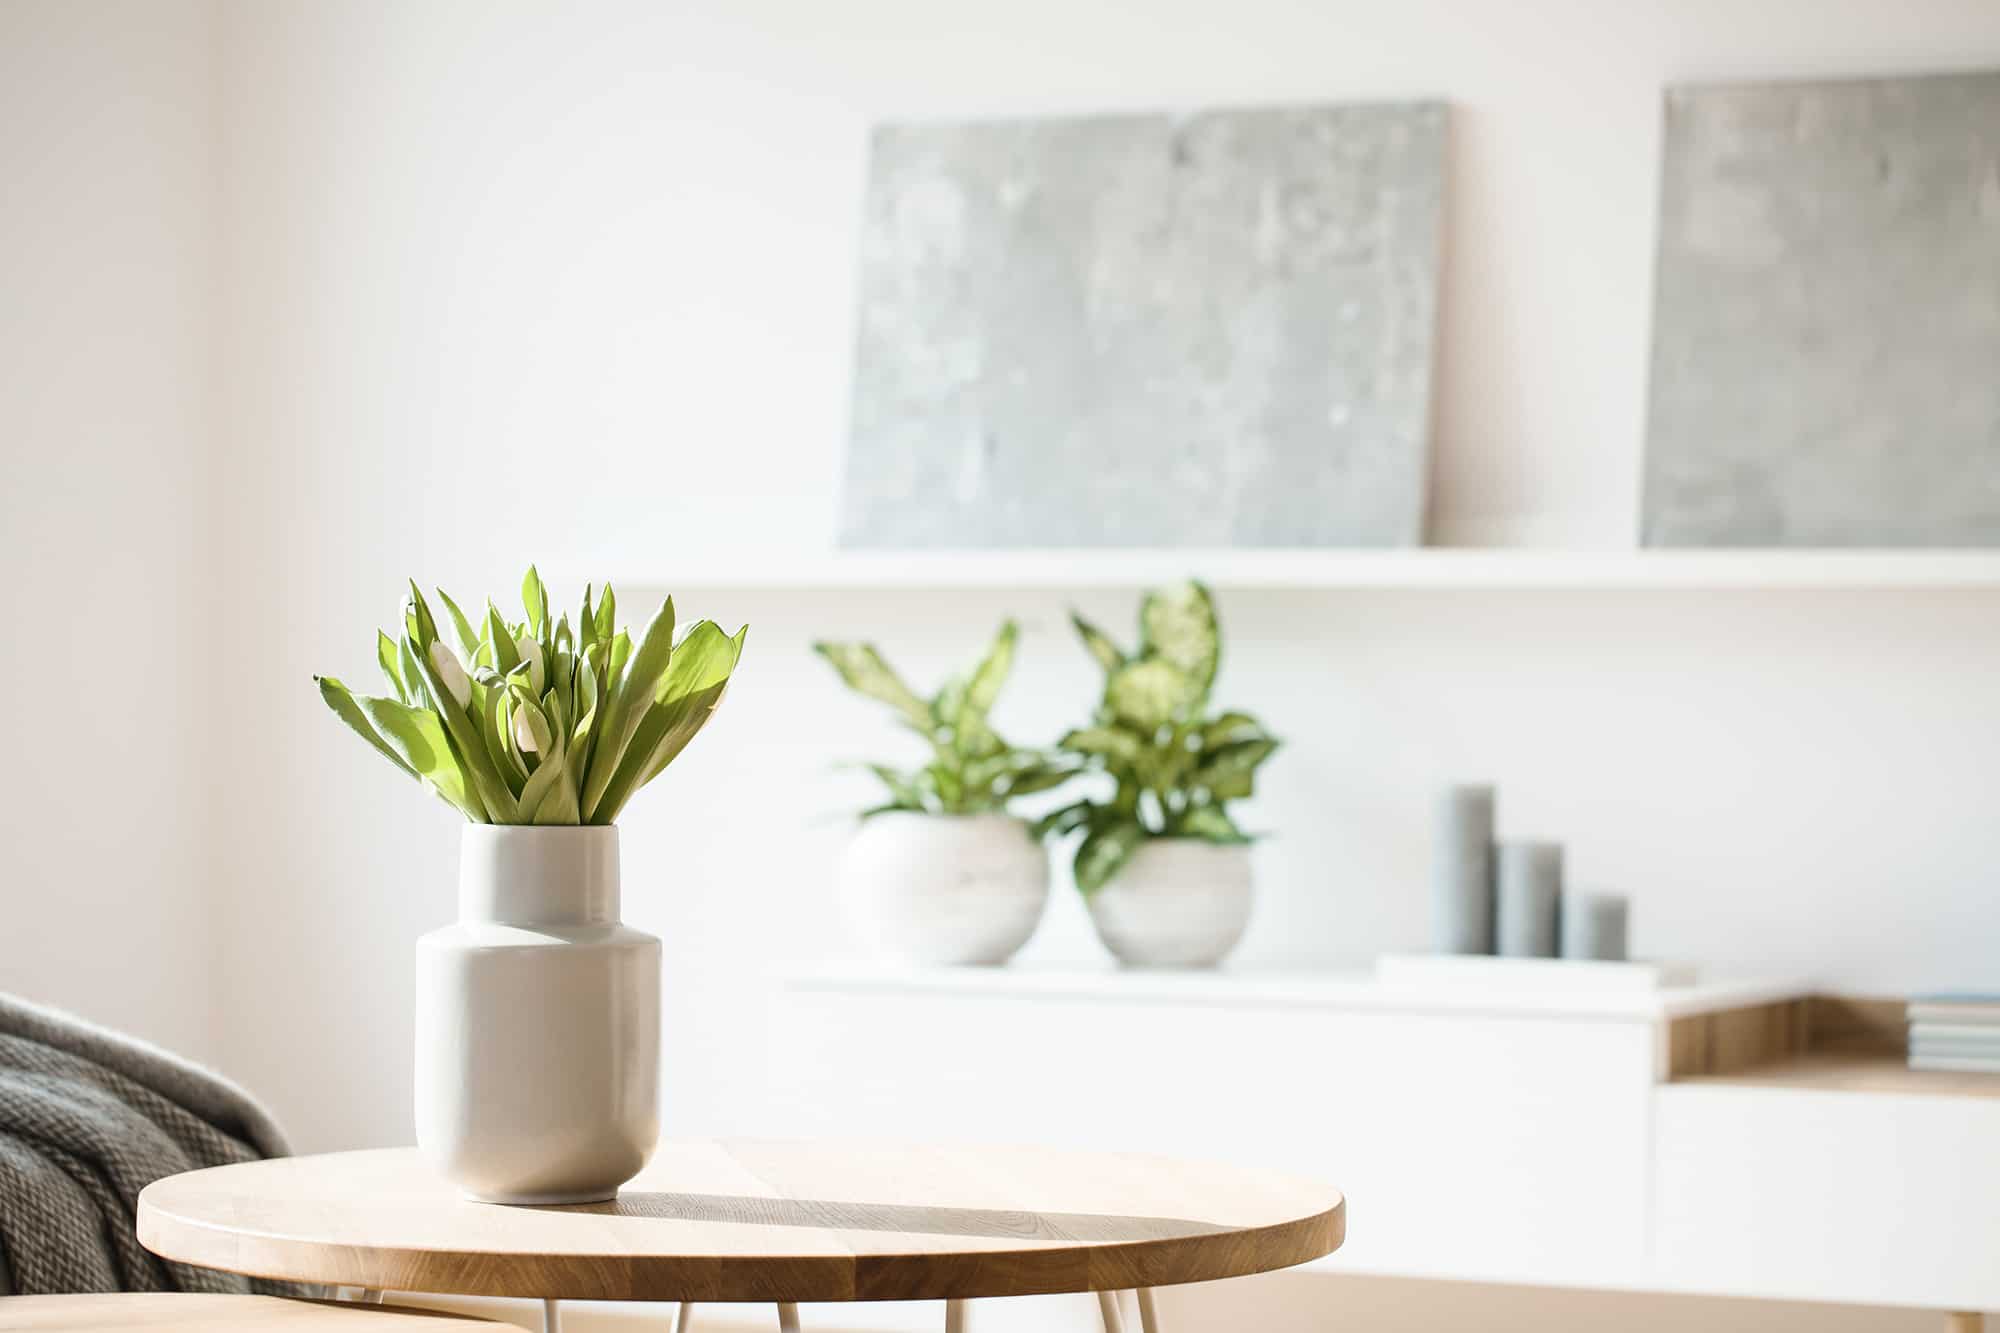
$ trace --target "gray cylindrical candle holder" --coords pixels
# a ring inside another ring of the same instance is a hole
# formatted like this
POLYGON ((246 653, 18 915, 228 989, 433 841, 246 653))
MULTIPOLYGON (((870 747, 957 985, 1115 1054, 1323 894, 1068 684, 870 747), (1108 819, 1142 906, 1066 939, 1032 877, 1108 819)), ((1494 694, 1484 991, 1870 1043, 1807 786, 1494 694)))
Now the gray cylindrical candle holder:
POLYGON ((1432 881, 1432 946, 1434 953, 1488 955, 1494 951, 1494 892, 1493 847, 1496 796, 1492 786, 1463 785, 1450 787, 1438 794, 1434 815, 1432 881))
POLYGON ((1562 874, 1562 845, 1553 842, 1521 841, 1498 844, 1496 866, 1496 952, 1504 957, 1557 957, 1562 874))
POLYGON ((1624 895, 1598 892, 1564 893, 1560 913, 1561 957, 1568 959, 1624 961, 1628 956, 1629 902, 1624 895))

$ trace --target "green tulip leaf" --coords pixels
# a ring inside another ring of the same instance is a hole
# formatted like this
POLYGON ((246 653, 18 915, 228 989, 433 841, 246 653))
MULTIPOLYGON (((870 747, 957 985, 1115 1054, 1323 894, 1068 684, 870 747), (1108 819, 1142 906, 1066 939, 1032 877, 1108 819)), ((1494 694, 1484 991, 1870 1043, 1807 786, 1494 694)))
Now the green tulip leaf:
POLYGON ((595 613, 595 638, 602 640, 609 640, 614 637, 616 597, 612 586, 607 582, 604 586, 602 594, 595 613))
POLYGON ((415 706, 426 706, 432 704, 424 675, 417 662, 414 648, 406 635, 397 642, 399 675, 406 685, 406 701, 415 706))
POLYGON ((439 716, 430 710, 412 707, 393 699, 364 697, 356 699, 370 721, 411 770, 445 800, 475 820, 483 818, 483 810, 468 783, 439 716))
POLYGON ((411 777, 418 777, 417 773, 377 731, 350 691, 339 680, 329 677, 314 677, 322 697, 330 709, 360 736, 411 777))
POLYGON ((485 633, 484 647, 491 653, 491 665, 503 674, 511 672, 521 661, 515 638, 502 619, 497 609, 489 601, 484 625, 485 633))
MULTIPOLYGON (((493 762, 477 724, 465 709, 455 706, 454 697, 443 683, 428 653, 412 653, 434 705, 433 714, 443 720, 445 730, 466 768, 470 779, 469 786, 492 823, 518 823, 513 790, 504 780, 493 762)), ((428 618, 426 613, 417 622, 419 626, 428 618)), ((429 642, 441 648, 434 636, 429 642)))
MULTIPOLYGON (((580 803, 589 822, 608 823, 610 818, 597 818, 597 812, 653 702, 653 697, 674 654, 675 609, 669 596, 647 626, 639 646, 623 670, 613 670, 615 679, 598 725, 599 730, 580 803)), ((617 664, 616 643, 614 639, 614 668, 617 664)))
POLYGON ((409 637, 414 643, 426 648, 438 639, 437 627, 420 589, 411 579, 404 609, 405 627, 409 637))
POLYGON ((559 766, 560 778, 551 785, 547 794, 533 813, 533 823, 544 825, 577 825, 582 823, 578 794, 581 783, 581 771, 574 748, 566 748, 559 766))
POLYGON ((399 660, 399 643, 378 629, 377 653, 378 663, 383 675, 400 701, 407 703, 411 702, 409 689, 402 676, 399 660))
POLYGON ((535 567, 531 564, 524 578, 522 589, 522 600, 530 632, 539 638, 546 635, 548 611, 547 589, 535 567))
POLYGON ((552 738, 533 773, 527 781, 520 796, 520 809, 531 823, 549 823, 558 821, 541 818, 542 807, 563 783, 564 773, 564 753, 559 739, 552 738))
POLYGON ((449 595, 439 588, 438 596, 447 609, 462 655, 467 662, 473 661, 477 656, 480 640, 462 611, 449 595))
POLYGON ((705 725, 723 698, 747 634, 747 627, 730 637, 711 621, 701 621, 694 626, 673 653, 672 660, 657 688, 655 700, 635 731, 623 761, 596 799, 584 801, 585 816, 592 824, 613 822, 630 796, 661 773, 705 725))
POLYGON ((604 672, 601 682, 600 696, 608 700, 616 697, 618 688, 632 655, 633 643, 627 630, 620 630, 604 641, 606 646, 604 672))
POLYGON ((576 651, 581 657, 598 639, 592 597, 592 590, 590 584, 585 586, 576 629, 576 651))

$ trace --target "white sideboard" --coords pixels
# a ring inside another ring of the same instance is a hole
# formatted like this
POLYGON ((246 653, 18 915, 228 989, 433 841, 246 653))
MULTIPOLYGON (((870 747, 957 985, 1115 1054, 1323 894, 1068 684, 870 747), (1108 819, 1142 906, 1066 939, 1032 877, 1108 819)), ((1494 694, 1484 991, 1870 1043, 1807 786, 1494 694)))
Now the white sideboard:
POLYGON ((1727 983, 1631 994, 1517 993, 1386 985, 1367 977, 962 969, 899 972, 861 965, 786 976, 774 991, 771 1082, 788 1133, 1036 1142, 1221 1158, 1316 1174, 1349 1197, 1349 1240, 1324 1268, 1359 1273, 1976 1310, 2000 1308, 2000 1077, 1910 1075, 1882 1053, 1842 1059, 1804 1051, 1807 986, 1727 983))

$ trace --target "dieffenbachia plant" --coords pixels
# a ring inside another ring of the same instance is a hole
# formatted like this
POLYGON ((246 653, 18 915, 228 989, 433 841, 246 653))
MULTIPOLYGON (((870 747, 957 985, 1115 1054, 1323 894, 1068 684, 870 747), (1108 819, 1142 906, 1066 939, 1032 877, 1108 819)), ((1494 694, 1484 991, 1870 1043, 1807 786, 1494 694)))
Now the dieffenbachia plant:
POLYGON ((637 640, 615 625, 616 597, 608 584, 596 603, 586 588, 577 622, 553 612, 543 580, 531 566, 522 587, 525 621, 507 623, 490 602, 476 626, 441 589, 437 594, 448 615, 449 641, 414 581, 404 604, 400 639, 378 632, 377 655, 390 695, 357 695, 333 677, 315 678, 328 706, 399 769, 423 783, 472 822, 517 825, 612 824, 633 794, 674 760, 718 707, 741 652, 748 626, 729 636, 711 621, 699 621, 676 640, 672 598, 668 598, 637 640))
POLYGON ((1201 584, 1192 582, 1146 593, 1140 608, 1140 641, 1130 655, 1096 627, 1073 613, 1072 621, 1085 647, 1105 672, 1105 687, 1091 725, 1066 733, 1057 747, 1114 780, 1111 798, 1079 800, 1048 815, 1036 827, 1045 837, 1083 831, 1073 864, 1077 887, 1088 895, 1109 881, 1147 838, 1196 838, 1222 844, 1249 841, 1225 810, 1226 802, 1252 795, 1255 770, 1280 744, 1251 715, 1235 710, 1212 715, 1207 709, 1220 658, 1220 628, 1211 596, 1201 584))
POLYGON ((1004 622, 984 658, 968 676, 950 678, 929 700, 920 697, 898 676, 872 644, 819 642, 813 645, 853 691, 888 705, 899 723, 921 736, 931 748, 930 762, 910 771, 882 764, 865 765, 886 787, 888 800, 863 811, 863 817, 894 811, 957 815, 1002 812, 1013 798, 1050 789, 1065 781, 1075 770, 1059 757, 1010 745, 990 725, 987 717, 1011 670, 1018 631, 1013 621, 1004 622))

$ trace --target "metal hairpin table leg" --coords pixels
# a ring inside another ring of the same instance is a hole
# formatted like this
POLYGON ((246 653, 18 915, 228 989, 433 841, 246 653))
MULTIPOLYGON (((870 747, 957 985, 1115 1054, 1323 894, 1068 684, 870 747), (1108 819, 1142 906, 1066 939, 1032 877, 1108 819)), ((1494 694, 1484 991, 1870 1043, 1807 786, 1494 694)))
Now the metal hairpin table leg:
POLYGON ((543 1310, 543 1333, 560 1333, 559 1301, 554 1299, 546 1299, 542 1302, 543 1310))
MULTIPOLYGON (((1120 1302, 1121 1292, 1097 1292, 1105 1333, 1125 1333, 1125 1325, 1120 1302)), ((1135 1289, 1141 1333, 1159 1333, 1159 1323, 1152 1289, 1135 1289)))
POLYGON ((676 1322, 675 1333, 691 1333, 692 1322, 693 1302, 684 1301, 679 1304, 678 1314, 676 1322))

